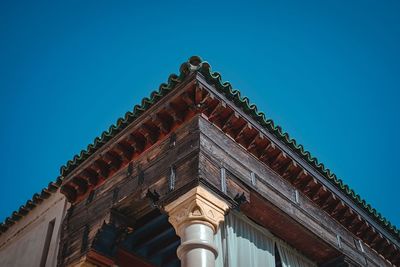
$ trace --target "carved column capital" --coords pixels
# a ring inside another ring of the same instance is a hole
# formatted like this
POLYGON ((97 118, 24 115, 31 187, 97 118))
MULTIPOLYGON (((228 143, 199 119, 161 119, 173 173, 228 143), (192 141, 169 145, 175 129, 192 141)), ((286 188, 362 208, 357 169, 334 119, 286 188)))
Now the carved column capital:
POLYGON ((165 210, 169 215, 169 221, 175 229, 178 235, 182 237, 182 230, 189 224, 197 223, 204 224, 212 228, 214 234, 217 232, 219 224, 224 221, 224 216, 229 207, 225 202, 203 187, 201 186, 197 186, 178 198, 174 201, 165 206, 165 210))

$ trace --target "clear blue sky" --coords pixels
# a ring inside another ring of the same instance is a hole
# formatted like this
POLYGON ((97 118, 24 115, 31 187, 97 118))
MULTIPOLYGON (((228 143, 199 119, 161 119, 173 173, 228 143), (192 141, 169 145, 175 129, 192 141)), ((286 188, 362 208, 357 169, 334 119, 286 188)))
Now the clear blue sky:
POLYGON ((181 63, 192 55, 200 55, 237 88, 302 144, 393 223, 400 227, 399 187, 400 113, 399 101, 400 79, 400 3, 394 0, 380 1, 246 1, 242 4, 232 2, 202 1, 67 1, 1 1, 0 6, 0 181, 0 221, 58 176, 60 166, 70 159, 117 119, 165 81, 170 73, 177 73, 181 63))

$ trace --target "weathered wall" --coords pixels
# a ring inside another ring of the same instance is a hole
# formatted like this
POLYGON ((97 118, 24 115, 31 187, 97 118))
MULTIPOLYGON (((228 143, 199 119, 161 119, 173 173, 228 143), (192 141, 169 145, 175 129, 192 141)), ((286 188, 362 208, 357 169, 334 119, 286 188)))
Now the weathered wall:
POLYGON ((48 251, 48 254, 45 266, 56 266, 57 262, 57 255, 59 243, 59 232, 61 223, 66 210, 66 199, 58 190, 39 205, 13 226, 0 236, 0 266, 14 267, 35 266, 40 266, 41 259, 42 257, 49 225, 49 223, 55 218, 54 226, 48 251))

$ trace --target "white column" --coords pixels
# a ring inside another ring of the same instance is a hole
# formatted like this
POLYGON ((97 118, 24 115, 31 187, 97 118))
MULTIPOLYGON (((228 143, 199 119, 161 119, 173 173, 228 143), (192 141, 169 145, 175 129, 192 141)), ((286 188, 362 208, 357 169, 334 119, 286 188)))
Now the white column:
POLYGON ((229 206, 222 200, 206 189, 201 186, 197 186, 166 206, 165 209, 169 216, 169 221, 175 229, 177 235, 181 237, 181 244, 178 248, 177 253, 183 267, 214 267, 216 258, 218 254, 218 250, 214 244, 214 235, 217 231, 220 223, 224 220, 224 216, 229 206))

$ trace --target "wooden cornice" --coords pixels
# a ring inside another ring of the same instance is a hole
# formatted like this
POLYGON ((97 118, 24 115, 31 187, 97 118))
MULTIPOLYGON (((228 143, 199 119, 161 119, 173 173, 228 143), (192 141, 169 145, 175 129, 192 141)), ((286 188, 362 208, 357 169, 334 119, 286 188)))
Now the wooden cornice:
MULTIPOLYGON (((207 98, 212 100, 214 106, 222 106, 216 102, 220 99, 221 103, 224 103, 225 110, 220 108, 216 116, 212 111, 206 109, 203 113, 208 117, 213 115, 213 120, 209 120, 252 154, 282 177, 290 182, 312 201, 345 227, 356 236, 357 236, 369 245, 381 255, 385 254, 384 240, 397 247, 397 253, 400 253, 399 242, 386 233, 374 222, 363 212, 345 196, 340 192, 333 190, 331 185, 326 183, 326 179, 320 177, 317 172, 309 168, 306 164, 302 164, 300 159, 294 155, 277 140, 262 129, 247 116, 233 105, 226 101, 224 97, 210 86, 207 87, 208 93, 214 95, 207 98), (378 236, 373 244, 366 238, 370 232, 366 232, 361 235, 356 228, 351 227, 351 217, 356 214, 368 225, 367 231, 378 231, 383 233, 378 236), (223 120, 215 119, 231 113, 236 113, 235 124, 230 123, 230 128, 224 127, 223 120), (253 142, 254 136, 254 131, 269 143, 266 145, 253 142)), ((207 82, 203 81, 206 88, 207 82)))
MULTIPOLYGON (((318 206, 350 231, 383 256, 387 254, 388 243, 399 253, 399 242, 388 234, 364 212, 339 191, 308 164, 295 155, 291 150, 260 126, 250 117, 218 92, 204 78, 199 72, 188 79, 181 85, 138 117, 134 123, 112 139, 103 147, 67 176, 64 180, 61 191, 71 203, 76 203, 85 198, 89 192, 103 183, 117 172, 151 147, 168 137, 175 129, 199 113, 254 156, 283 178, 289 182, 318 206), (357 216, 357 225, 361 225, 361 229, 354 227, 353 222, 357 216), (373 231, 380 231, 380 235, 371 238, 373 231)), ((390 258, 395 261, 399 261, 399 257, 390 258)))

